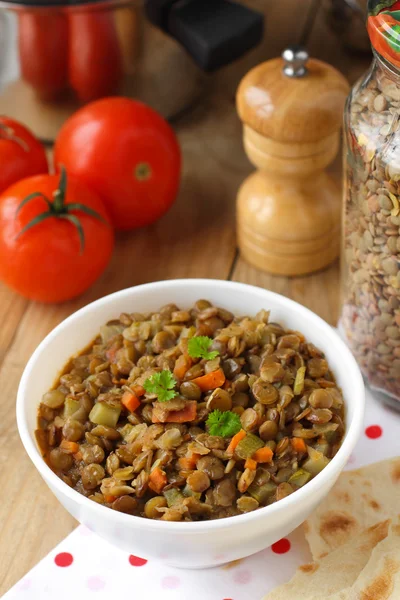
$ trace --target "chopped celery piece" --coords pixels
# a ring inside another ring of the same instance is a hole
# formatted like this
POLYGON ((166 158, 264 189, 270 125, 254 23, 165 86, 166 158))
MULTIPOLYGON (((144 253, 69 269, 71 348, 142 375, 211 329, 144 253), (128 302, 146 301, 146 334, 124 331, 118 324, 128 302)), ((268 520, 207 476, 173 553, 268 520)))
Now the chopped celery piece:
POLYGON ((335 430, 329 430, 324 433, 324 436, 328 443, 332 443, 336 440, 337 436, 337 431, 335 430))
POLYGON ((315 450, 325 455, 327 454, 329 447, 329 445, 327 441, 320 441, 322 442, 318 442, 314 447, 315 450))
POLYGON ((167 501, 168 507, 171 507, 177 504, 180 504, 184 498, 183 494, 176 488, 171 488, 167 490, 162 493, 167 501))
POLYGON ((316 449, 311 446, 307 446, 307 451, 310 459, 314 460, 318 460, 320 458, 320 454, 322 454, 316 449))
POLYGON ((294 384, 293 390, 295 395, 299 395, 302 393, 304 386, 304 382, 306 370, 306 367, 300 367, 297 371, 294 384))
POLYGON ((311 473, 306 471, 306 470, 300 468, 289 478, 288 482, 298 487, 301 487, 307 483, 311 478, 311 473))
POLYGON ((252 497, 258 501, 260 505, 265 503, 266 500, 275 493, 277 487, 276 484, 271 481, 269 481, 264 484, 260 486, 253 483, 248 489, 248 491, 252 497))
POLYGON ((188 484, 185 484, 187 485, 183 488, 183 492, 184 496, 191 496, 199 500, 200 500, 201 496, 201 493, 195 492, 192 490, 188 484))
POLYGON ((65 399, 63 415, 65 419, 66 418, 71 417, 80 407, 80 401, 75 399, 68 397, 65 399))
POLYGON ((240 441, 235 450, 235 454, 242 459, 251 458, 256 451, 264 446, 264 442, 254 434, 247 433, 245 437, 240 441))
POLYGON ((312 454, 309 447, 309 452, 310 456, 302 465, 303 469, 307 471, 314 476, 321 472, 330 461, 330 460, 320 452, 313 449, 312 454))
POLYGON ((105 402, 97 402, 93 407, 89 415, 89 420, 93 423, 114 428, 117 424, 121 411, 121 406, 110 406, 105 402))
POLYGON ((315 431, 316 431, 321 435, 325 435, 326 432, 331 431, 335 431, 339 428, 339 424, 338 423, 328 422, 329 423, 318 424, 314 424, 315 431))

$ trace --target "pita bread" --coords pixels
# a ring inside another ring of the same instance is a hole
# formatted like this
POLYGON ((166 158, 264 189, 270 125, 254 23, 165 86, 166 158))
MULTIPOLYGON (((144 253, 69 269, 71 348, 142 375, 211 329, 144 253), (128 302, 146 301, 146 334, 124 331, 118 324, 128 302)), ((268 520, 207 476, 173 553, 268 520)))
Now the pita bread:
MULTIPOLYGON (((335 593, 335 600, 341 599, 336 594, 342 590, 350 588, 353 584, 370 559, 371 553, 376 545, 387 536, 390 522, 388 520, 377 524, 354 537, 340 548, 334 551, 319 561, 300 567, 291 581, 275 589, 266 596, 264 600, 327 600, 335 593)), ((377 598, 367 596, 361 600, 382 600, 377 598)))
POLYGON ((396 457, 355 470, 342 473, 332 490, 309 519, 304 524, 305 535, 308 542, 314 559, 319 559, 350 540, 368 527, 376 523, 390 518, 395 519, 400 512, 400 458, 396 457))
POLYGON ((392 525, 389 531, 389 535, 382 541, 376 545, 371 554, 368 562, 351 588, 343 591, 326 600, 399 600, 400 596, 400 525, 392 525))

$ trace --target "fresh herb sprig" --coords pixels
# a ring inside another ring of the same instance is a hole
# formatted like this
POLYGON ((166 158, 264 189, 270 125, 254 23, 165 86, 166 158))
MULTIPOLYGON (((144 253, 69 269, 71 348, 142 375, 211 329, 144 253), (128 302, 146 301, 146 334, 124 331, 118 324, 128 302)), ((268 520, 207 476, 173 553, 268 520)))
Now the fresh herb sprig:
POLYGON ((206 424, 210 435, 224 437, 232 437, 241 430, 241 423, 239 415, 230 411, 221 411, 217 409, 209 414, 206 424))
POLYGON ((211 360, 217 357, 220 353, 216 350, 210 351, 210 347, 213 341, 212 339, 206 336, 196 336, 189 339, 188 346, 188 351, 189 355, 193 358, 200 358, 208 360, 211 360))
POLYGON ((152 375, 144 382, 143 386, 147 393, 157 395, 158 401, 162 402, 166 402, 172 399, 178 395, 174 388, 177 382, 170 370, 163 370, 152 375))

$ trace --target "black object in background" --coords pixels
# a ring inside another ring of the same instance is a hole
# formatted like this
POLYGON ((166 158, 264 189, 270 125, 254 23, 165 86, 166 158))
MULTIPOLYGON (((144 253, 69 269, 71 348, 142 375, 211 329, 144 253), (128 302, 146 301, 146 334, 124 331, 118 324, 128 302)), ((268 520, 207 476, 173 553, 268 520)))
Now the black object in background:
POLYGON ((230 63, 258 44, 261 40, 263 32, 264 16, 260 13, 230 0, 146 0, 146 13, 150 21, 162 29, 178 41, 192 57, 199 67, 206 71, 212 71, 230 63))

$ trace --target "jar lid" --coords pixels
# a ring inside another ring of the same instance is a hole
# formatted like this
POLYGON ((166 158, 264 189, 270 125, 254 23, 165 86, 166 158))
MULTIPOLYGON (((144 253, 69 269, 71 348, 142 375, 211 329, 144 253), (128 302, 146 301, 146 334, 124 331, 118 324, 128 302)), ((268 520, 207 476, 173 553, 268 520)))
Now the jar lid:
POLYGON ((376 52, 394 66, 400 67, 400 0, 369 0, 368 5, 368 14, 367 27, 372 46, 376 52))
POLYGON ((0 5, 5 6, 9 5, 14 8, 29 6, 33 8, 46 8, 76 6, 82 6, 92 4, 109 3, 109 0, 42 0, 2 0, 0 5))
POLYGON ((308 54, 304 49, 297 47, 289 47, 282 53, 282 57, 262 63, 249 71, 239 84, 236 98, 238 113, 242 122, 263 136, 278 142, 308 143, 322 140, 341 128, 344 104, 349 91, 349 85, 344 76, 333 67, 319 60, 309 59, 308 54))

